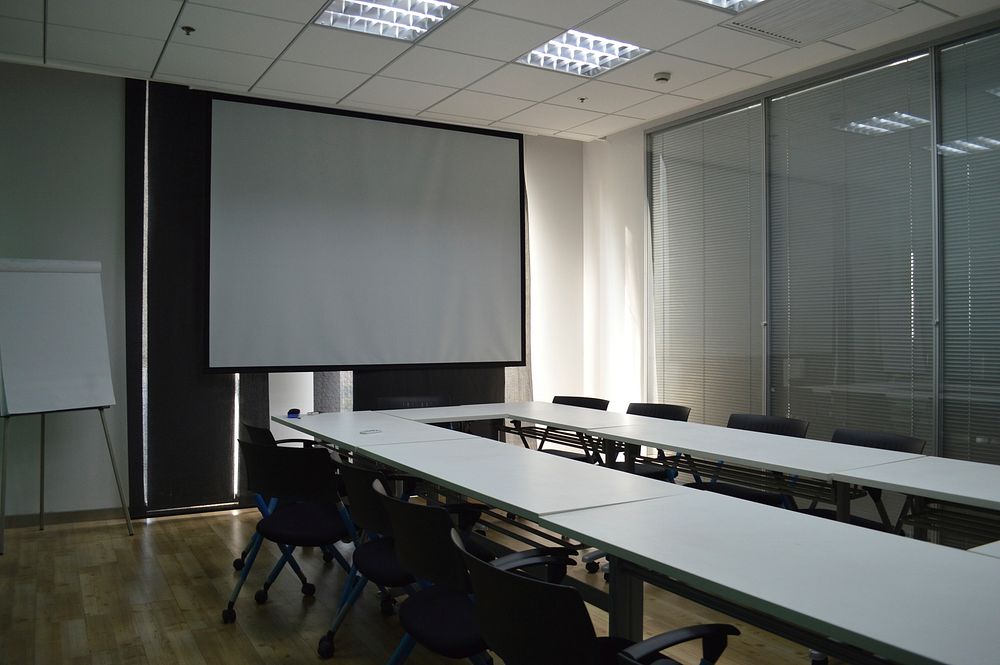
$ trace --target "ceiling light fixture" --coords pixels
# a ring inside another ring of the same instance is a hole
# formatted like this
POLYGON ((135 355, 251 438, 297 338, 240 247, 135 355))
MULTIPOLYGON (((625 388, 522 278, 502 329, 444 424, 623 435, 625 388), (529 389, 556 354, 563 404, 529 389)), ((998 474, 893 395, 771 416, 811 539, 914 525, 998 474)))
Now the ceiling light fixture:
POLYGON ((716 7, 737 13, 741 12, 763 1, 764 0, 697 0, 703 3, 716 7))
POLYGON ((545 69, 587 77, 592 77, 610 70, 646 54, 649 50, 630 44, 573 30, 570 30, 537 47, 517 60, 517 62, 545 69))
POLYGON ((460 8, 456 5, 438 0, 333 0, 321 13, 314 23, 322 26, 349 30, 407 41, 415 41, 460 8))

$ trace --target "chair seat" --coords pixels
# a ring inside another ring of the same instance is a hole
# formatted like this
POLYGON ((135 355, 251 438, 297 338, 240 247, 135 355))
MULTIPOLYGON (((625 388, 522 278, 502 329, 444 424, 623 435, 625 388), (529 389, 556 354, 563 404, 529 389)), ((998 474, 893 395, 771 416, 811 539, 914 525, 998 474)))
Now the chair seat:
MULTIPOLYGON (((658 464, 640 463, 636 463, 632 472, 633 474, 658 480, 669 481, 674 475, 673 469, 658 464)), ((616 461, 608 464, 608 467, 621 471, 627 471, 627 466, 625 462, 621 461, 616 461)))
POLYGON ((685 486, 712 492, 776 507, 783 507, 783 499, 781 495, 732 484, 702 481, 685 483, 685 486))
POLYGON ((450 658, 466 658, 484 651, 487 647, 481 635, 473 604, 467 594, 436 585, 421 590, 409 597, 399 606, 398 613, 400 624, 416 641, 434 652, 450 658))
POLYGON ((299 503, 283 503, 270 515, 260 520, 257 525, 257 531, 266 539, 282 544, 296 546, 320 546, 334 543, 346 537, 348 532, 335 506, 308 502, 299 503))
MULTIPOLYGON (((850 524, 861 527, 881 531, 886 531, 885 526, 879 521, 872 520, 857 516, 851 515, 849 521, 850 524)), ((825 508, 805 508, 799 510, 799 512, 827 519, 836 520, 836 510, 825 508)))
POLYGON ((590 462, 590 460, 586 453, 563 450, 551 449, 543 449, 541 452, 571 460, 583 462, 590 462))
POLYGON ((365 542, 355 548, 353 556, 353 561, 360 573, 377 584, 387 587, 400 587, 414 583, 413 577, 400 565, 395 553, 394 539, 385 537, 365 542))

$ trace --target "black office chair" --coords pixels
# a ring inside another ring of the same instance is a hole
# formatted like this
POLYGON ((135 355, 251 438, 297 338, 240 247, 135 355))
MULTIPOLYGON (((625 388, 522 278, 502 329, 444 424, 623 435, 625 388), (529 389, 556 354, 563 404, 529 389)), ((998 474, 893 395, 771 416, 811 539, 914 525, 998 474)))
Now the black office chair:
MULTIPOLYGON (((293 444, 303 447, 309 447, 315 443, 313 439, 299 438, 276 440, 270 430, 240 422, 238 440, 245 441, 261 445, 286 445, 293 444)), ((255 531, 237 559, 233 560, 232 565, 236 571, 243 570, 246 558, 255 543, 262 537, 255 531)), ((275 500, 267 501, 258 494, 254 494, 255 503, 262 516, 267 516, 274 508, 275 500)), ((304 581, 304 575, 294 557, 289 560, 289 564, 300 578, 304 581)), ((331 553, 324 552, 324 559, 329 562, 332 558, 331 553)))
POLYGON ((422 588, 406 598, 398 607, 399 621, 406 632, 386 665, 398 665, 404 662, 417 643, 437 654, 451 658, 466 658, 476 665, 486 665, 491 662, 474 614, 462 556, 452 545, 451 532, 455 525, 449 512, 445 508, 412 503, 389 497, 380 481, 376 480, 373 486, 380 495, 391 525, 398 560, 420 583, 422 588))
MULTIPOLYGON (((786 436, 804 438, 809 426, 807 421, 785 417, 754 414, 731 414, 726 427, 786 436)), ((779 493, 756 489, 737 484, 718 482, 714 477, 706 481, 696 475, 695 482, 686 483, 686 486, 722 494, 777 507, 791 507, 789 496, 779 493)))
POLYGON ((714 664, 726 648, 728 636, 740 634, 734 626, 723 624, 702 624, 671 631, 636 644, 627 639, 597 636, 584 602, 577 589, 516 572, 526 566, 563 561, 563 554, 525 559, 505 557, 489 563, 465 552, 460 538, 454 537, 453 544, 462 557, 471 579, 475 610, 486 644, 509 665, 678 665, 676 661, 660 653, 664 649, 696 639, 702 639, 702 665, 714 664))
MULTIPOLYGON (((606 461, 606 465, 612 468, 659 480, 672 481, 676 475, 676 469, 666 465, 666 456, 662 450, 658 450, 657 458, 660 463, 653 463, 633 462, 639 451, 639 446, 634 444, 624 444, 625 460, 621 461, 614 459, 606 461)), ((676 421, 687 422, 690 412, 690 407, 671 404, 655 403, 642 403, 634 402, 629 404, 626 414, 676 421)), ((617 458, 618 450, 610 454, 617 458)))
MULTIPOLYGON (((293 552, 296 547, 316 547, 329 546, 352 535, 353 527, 334 484, 335 464, 324 448, 290 448, 239 441, 240 450, 245 464, 248 488, 270 501, 276 499, 275 509, 257 523, 256 530, 260 537, 248 553, 244 567, 222 615, 223 623, 233 623, 236 617, 235 603, 264 540, 275 542, 281 549, 282 555, 271 570, 263 586, 254 596, 258 603, 266 602, 268 590, 286 563, 293 559, 293 552)), ((315 594, 315 587, 302 575, 302 593, 307 596, 315 594)), ((334 557, 346 571, 350 568, 336 549, 331 549, 334 557)))
POLYGON ((370 580, 379 586, 382 594, 381 603, 382 614, 393 614, 395 602, 389 590, 393 588, 407 588, 409 593, 413 593, 411 586, 415 581, 412 575, 401 564, 396 556, 390 521, 380 498, 373 488, 373 483, 384 477, 380 472, 348 464, 341 464, 340 471, 350 497, 350 513, 355 525, 361 529, 357 536, 352 563, 337 612, 326 634, 320 639, 317 650, 320 658, 331 658, 334 654, 334 638, 338 629, 370 580))
MULTIPOLYGON (((831 442, 908 453, 921 454, 925 446, 924 440, 904 435, 844 428, 837 428, 831 438, 831 442)), ((892 523, 882 501, 882 492, 880 488, 861 488, 873 500, 881 521, 850 515, 850 524, 881 531, 900 532, 900 526, 892 523)), ((836 510, 828 508, 817 508, 818 501, 814 500, 809 507, 798 511, 828 519, 836 519, 836 510)))
MULTIPOLYGON (((596 443, 580 432, 572 432, 555 428, 545 427, 536 449, 543 452, 568 459, 590 463, 600 463, 600 457, 596 447, 596 443), (577 439, 580 451, 543 448, 551 433, 558 433, 562 435, 569 435, 577 439)), ((608 400, 597 398, 581 396, 554 396, 552 403, 606 411, 609 404, 608 400)), ((519 427, 519 422, 514 424, 519 427)), ((526 448, 528 443, 524 442, 526 448)))

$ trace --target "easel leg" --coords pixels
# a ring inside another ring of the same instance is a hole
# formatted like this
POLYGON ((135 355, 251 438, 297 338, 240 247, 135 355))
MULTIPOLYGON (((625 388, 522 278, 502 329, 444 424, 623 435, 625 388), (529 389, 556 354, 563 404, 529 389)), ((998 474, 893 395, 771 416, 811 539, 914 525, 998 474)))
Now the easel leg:
POLYGON ((120 478, 109 432, 103 408, 98 408, 106 439, 110 459, 114 474, 124 516, 129 535, 134 535, 133 529, 127 506, 125 497, 120 478))
POLYGON ((5 507, 6 485, 7 449, 6 445, 8 438, 10 416, 3 416, 3 435, 0 439, 0 556, 5 552, 5 507))
POLYGON ((44 507, 45 487, 44 483, 45 475, 45 443, 46 439, 45 422, 45 413, 40 414, 41 419, 40 434, 40 475, 39 498, 39 530, 44 530, 44 507))

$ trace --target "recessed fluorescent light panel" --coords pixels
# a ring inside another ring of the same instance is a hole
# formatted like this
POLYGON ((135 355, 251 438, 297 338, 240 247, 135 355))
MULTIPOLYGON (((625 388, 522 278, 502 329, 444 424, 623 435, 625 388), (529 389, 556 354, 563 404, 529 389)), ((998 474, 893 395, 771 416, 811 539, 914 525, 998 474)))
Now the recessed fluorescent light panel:
POLYGON ((697 0, 705 4, 706 4, 738 13, 747 9, 763 1, 764 0, 697 0))
POLYGON ((592 77, 624 64, 649 52, 649 50, 630 44, 577 31, 570 30, 538 47, 517 60, 520 63, 564 73, 588 77, 592 77))
POLYGON ((436 0, 333 0, 322 12, 314 23, 324 26, 343 29, 408 41, 415 41, 436 25, 454 13, 459 7, 453 4, 436 0))

